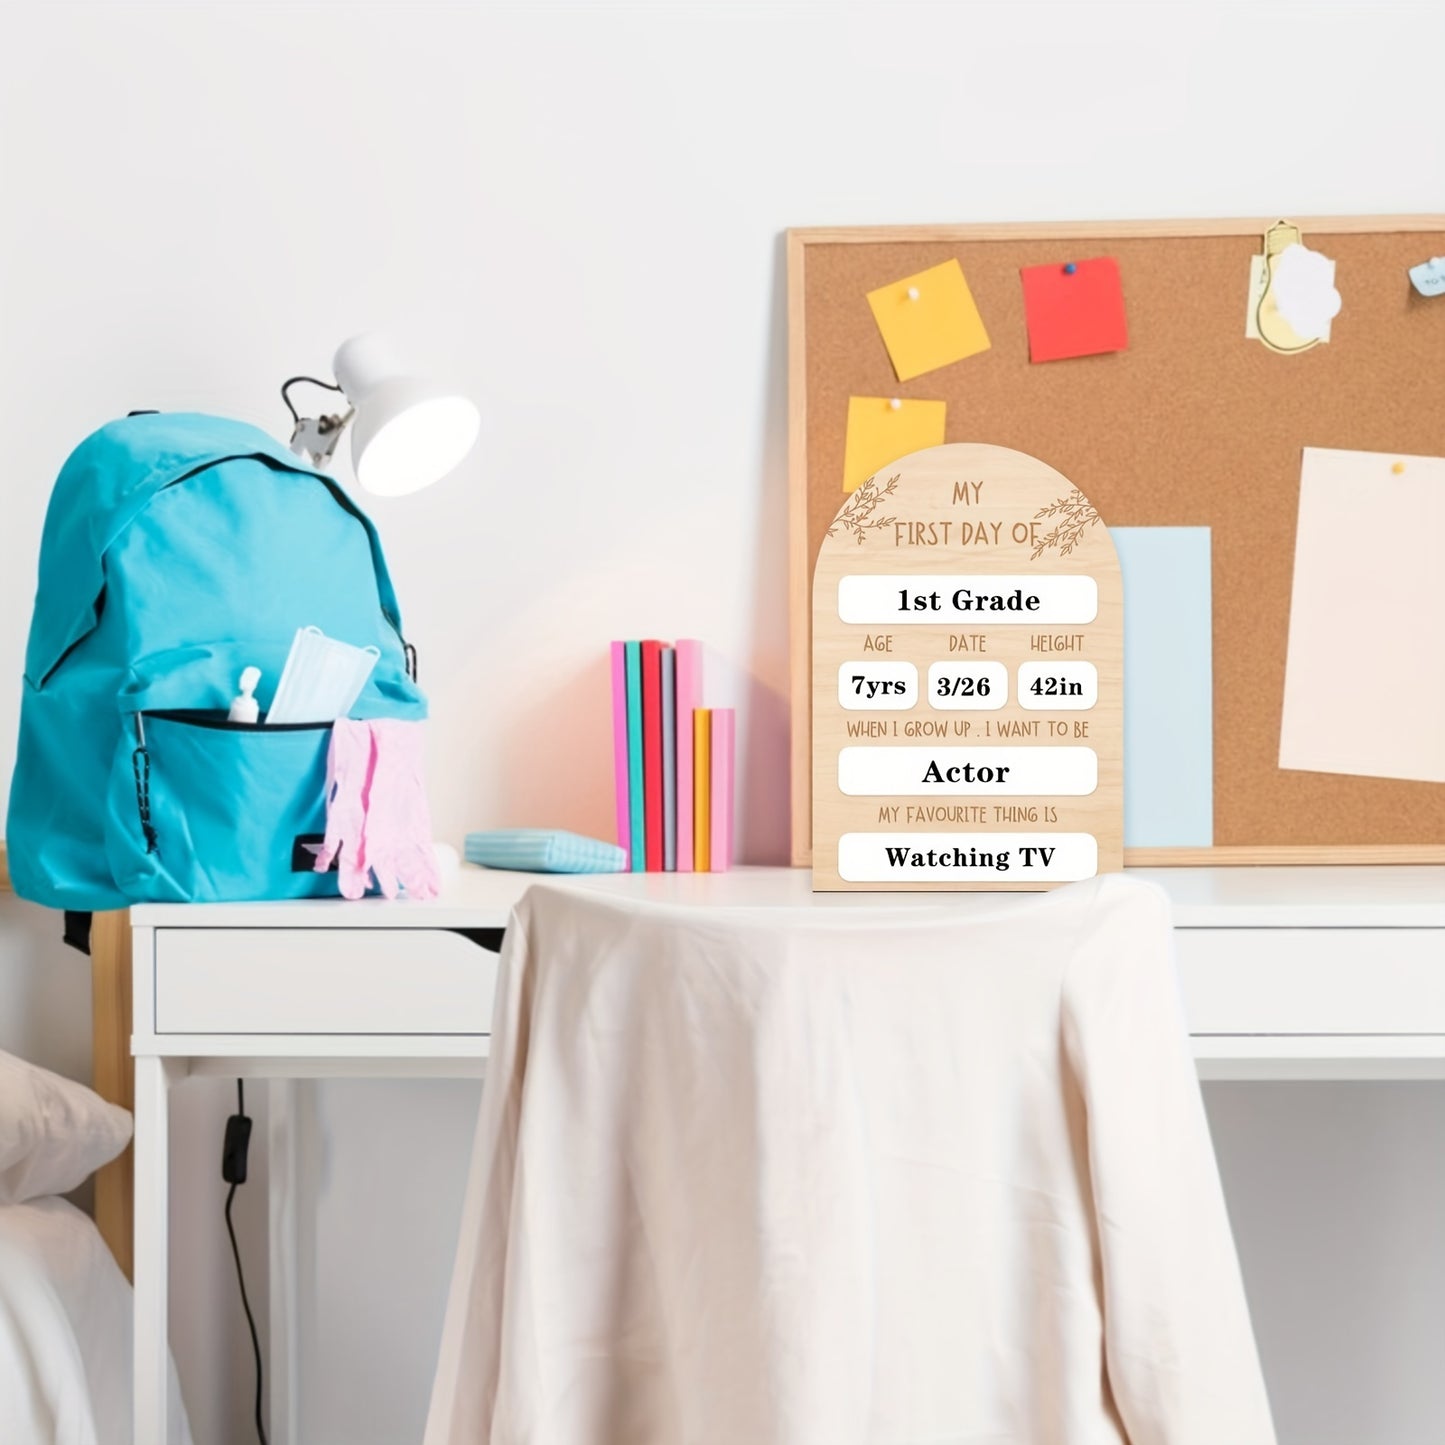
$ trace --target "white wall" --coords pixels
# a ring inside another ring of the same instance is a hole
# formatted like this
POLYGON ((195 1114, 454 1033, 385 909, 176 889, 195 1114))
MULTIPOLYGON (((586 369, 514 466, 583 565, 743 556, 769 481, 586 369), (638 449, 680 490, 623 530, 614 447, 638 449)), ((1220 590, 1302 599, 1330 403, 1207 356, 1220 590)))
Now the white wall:
MULTIPOLYGON (((1402 4, 883 4, 135 4, 96 5, 12 3, 0 8, 0 410, 6 445, 0 600, 0 780, 7 772, 36 544, 49 484, 69 448, 94 425, 133 406, 214 408, 282 430, 276 383, 296 370, 325 370, 334 343, 356 328, 382 326, 418 361, 457 377, 487 408, 485 445, 454 479, 418 497, 374 506, 433 701, 434 796, 439 830, 545 822, 605 833, 610 817, 603 643, 616 635, 702 635, 735 673, 743 742, 740 836, 752 861, 785 856, 786 674, 781 231, 789 224, 1438 209, 1445 141, 1437 106, 1445 8, 1402 4)), ((1441 1145, 1439 1091, 1260 1091, 1215 1112, 1289 1445, 1421 1445, 1438 1434, 1442 1384, 1413 1349, 1444 1343, 1438 1230, 1445 1184, 1407 1171, 1441 1145), (1341 1157, 1390 1146, 1383 1176, 1341 1170, 1306 1119, 1327 1120, 1341 1157), (1349 1232, 1299 1230, 1278 1203, 1304 1191, 1349 1232), (1317 1148, 1277 1149, 1280 1130, 1317 1148)), ((312 1379, 311 1442, 381 1440, 419 1408, 475 1092, 464 1086, 335 1086, 316 1094, 314 1128, 333 1166, 316 1177, 319 1298, 312 1379), (419 1291, 401 1311, 373 1292, 376 1241, 419 1291), (407 1183, 417 1113, 428 1121, 428 1188, 407 1183), (379 1147, 362 1170, 362 1114, 379 1147)), ((84 1057, 85 975, 56 957, 19 904, 0 911, 0 1023, 19 1046, 73 1064, 84 1057)), ((196 1155, 195 1218, 210 1217, 218 1092, 177 1146, 196 1155)), ((244 1438, 244 1382, 234 1397, 200 1380, 210 1442, 244 1438)), ((211 1302, 198 1256, 178 1329, 191 1349, 211 1302)))

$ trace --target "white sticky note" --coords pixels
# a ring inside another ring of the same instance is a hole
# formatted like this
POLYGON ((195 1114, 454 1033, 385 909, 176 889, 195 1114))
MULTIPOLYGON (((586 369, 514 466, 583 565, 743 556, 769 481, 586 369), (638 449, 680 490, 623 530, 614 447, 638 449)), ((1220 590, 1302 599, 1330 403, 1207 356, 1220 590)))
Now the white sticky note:
POLYGON ((1334 285, 1336 264, 1333 260, 1297 242, 1285 248, 1274 261, 1274 300, 1277 311, 1301 339, 1327 340, 1331 320, 1341 309, 1341 297, 1334 285))
POLYGON ((1303 453, 1279 755, 1280 768, 1445 783, 1445 593, 1440 560, 1441 537, 1445 534, 1445 459, 1306 447, 1303 453))
POLYGON ((1408 273, 1415 290, 1420 294, 1427 297, 1434 297, 1445 293, 1445 257, 1435 257, 1409 269, 1408 273))
MULTIPOLYGON (((1279 299, 1278 280, 1276 286, 1276 306, 1303 342, 1315 338, 1322 342, 1330 341, 1331 320, 1340 310, 1341 299, 1338 291, 1333 288, 1334 263, 1311 251, 1307 254, 1328 262, 1327 285, 1313 289, 1309 280, 1295 286, 1295 292, 1305 291, 1303 305, 1297 308, 1301 319, 1319 328, 1313 333, 1300 329, 1286 312, 1279 299)), ((1250 257, 1245 334, 1247 339, 1260 340, 1257 318, 1260 303, 1269 285, 1266 257, 1260 253, 1250 257)), ((1286 295, 1290 296, 1290 282, 1286 279, 1286 295)), ((1288 250, 1304 250, 1304 247, 1292 247, 1288 250)))

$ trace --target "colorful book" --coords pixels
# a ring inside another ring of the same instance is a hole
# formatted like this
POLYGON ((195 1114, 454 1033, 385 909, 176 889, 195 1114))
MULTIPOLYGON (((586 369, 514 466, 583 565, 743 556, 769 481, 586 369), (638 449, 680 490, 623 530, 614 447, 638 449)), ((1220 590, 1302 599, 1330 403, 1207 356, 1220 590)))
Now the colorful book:
POLYGON ((629 805, 630 790, 627 711, 627 689, 625 643, 615 640, 611 645, 611 678, 613 711, 616 826, 616 843, 630 855, 631 839, 629 805))
POLYGON ((732 708, 710 709, 710 872, 729 871, 733 853, 733 805, 735 714, 732 708))
POLYGON ((653 639, 641 642, 643 759, 644 775, 643 791, 645 824, 645 871, 663 871, 662 707, 661 678, 662 643, 653 639))
POLYGON ((625 645, 629 774, 629 863, 631 871, 643 871, 645 867, 645 841, 643 800, 644 782, 642 725, 642 677, 640 643, 630 640, 625 645))
POLYGON ((677 802, 675 650, 671 647, 663 647, 661 655, 663 839, 663 871, 675 871, 677 866, 677 802))
POLYGON ((692 871, 694 866, 693 792, 693 712, 703 705, 703 651, 701 641, 681 638, 676 644, 676 721, 677 871, 692 871))
POLYGON ((710 710, 698 707, 693 713, 693 854, 694 871, 708 872, 711 841, 709 804, 711 779, 710 762, 710 710))

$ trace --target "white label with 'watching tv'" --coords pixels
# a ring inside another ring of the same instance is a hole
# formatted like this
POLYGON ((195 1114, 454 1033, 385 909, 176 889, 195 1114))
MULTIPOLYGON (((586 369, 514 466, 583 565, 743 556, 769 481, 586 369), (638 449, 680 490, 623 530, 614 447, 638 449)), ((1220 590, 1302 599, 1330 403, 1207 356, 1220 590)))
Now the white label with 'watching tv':
POLYGON ((1098 759, 1093 749, 1084 747, 939 747, 848 746, 839 751, 838 786, 848 796, 912 796, 945 795, 1010 796, 1084 796, 1095 792, 1098 780, 1098 759))
POLYGON ((860 625, 951 624, 999 625, 1086 624, 1095 621, 1098 608, 1098 586, 1093 576, 1037 576, 895 575, 848 575, 839 580, 838 611, 841 622, 860 625))
POLYGON ((918 882, 1032 881, 1069 882, 1094 877, 1097 872, 1097 843, 1093 835, 1081 833, 1021 833, 923 834, 854 832, 839 837, 838 872, 844 880, 857 883, 918 882))

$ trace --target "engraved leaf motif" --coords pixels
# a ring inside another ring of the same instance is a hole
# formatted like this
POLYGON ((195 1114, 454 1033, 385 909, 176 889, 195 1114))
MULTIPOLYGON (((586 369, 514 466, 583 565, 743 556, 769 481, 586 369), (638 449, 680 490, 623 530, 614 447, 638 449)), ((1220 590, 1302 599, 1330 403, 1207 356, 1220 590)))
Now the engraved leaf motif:
POLYGON ((1085 531, 1100 521, 1097 510, 1076 486, 1068 495, 1040 509, 1035 515, 1035 520, 1056 519, 1054 527, 1037 543, 1031 554, 1031 559, 1038 559, 1045 551, 1058 549, 1060 557, 1068 557, 1082 541, 1085 531))
POLYGON ((895 473, 882 487, 878 486, 876 477, 871 477, 854 490, 825 535, 833 537, 839 527, 852 536, 858 545, 862 545, 871 531, 893 527, 895 520, 894 516, 878 517, 873 515, 880 503, 896 491, 900 475, 895 473))

